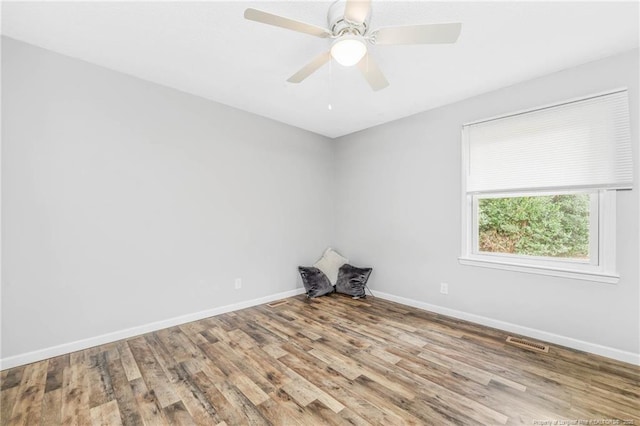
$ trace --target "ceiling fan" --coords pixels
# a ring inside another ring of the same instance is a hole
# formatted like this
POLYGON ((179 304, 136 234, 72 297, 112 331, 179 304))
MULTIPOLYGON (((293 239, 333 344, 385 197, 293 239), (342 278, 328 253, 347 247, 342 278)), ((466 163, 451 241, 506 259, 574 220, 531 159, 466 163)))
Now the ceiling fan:
POLYGON ((245 10, 244 15, 246 19, 288 29, 322 38, 334 39, 329 50, 320 54, 290 77, 287 81, 293 83, 300 83, 332 59, 344 66, 357 66, 374 91, 388 87, 388 82, 368 51, 367 44, 378 45, 427 44, 456 43, 461 30, 461 23, 426 24, 403 26, 384 27, 374 30, 370 30, 371 8, 371 0, 336 0, 328 9, 328 29, 266 12, 251 8, 245 10))

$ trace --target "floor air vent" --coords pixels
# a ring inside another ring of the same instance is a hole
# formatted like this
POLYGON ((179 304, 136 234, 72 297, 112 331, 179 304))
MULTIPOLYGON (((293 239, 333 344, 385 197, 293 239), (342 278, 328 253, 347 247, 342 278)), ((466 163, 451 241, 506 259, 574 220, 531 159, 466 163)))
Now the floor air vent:
POLYGON ((275 307, 288 303, 288 301, 286 300, 279 300, 281 301, 277 301, 270 303, 269 303, 266 305, 272 308, 275 307))
POLYGON ((549 346, 540 343, 534 342, 519 338, 510 336, 505 340, 509 343, 516 346, 538 352, 547 353, 549 352, 549 346))

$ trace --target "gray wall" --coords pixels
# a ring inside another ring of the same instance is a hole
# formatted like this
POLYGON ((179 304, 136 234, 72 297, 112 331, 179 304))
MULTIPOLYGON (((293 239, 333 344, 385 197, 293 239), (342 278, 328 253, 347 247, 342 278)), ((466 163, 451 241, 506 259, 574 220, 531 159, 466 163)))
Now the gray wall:
POLYGON ((296 266, 317 258, 326 246, 333 225, 330 218, 332 143, 327 138, 9 39, 2 38, 2 358, 144 324, 294 289, 299 283, 296 266), (234 290, 234 278, 243 278, 243 289, 234 290))
MULTIPOLYGON (((483 95, 340 138, 336 143, 337 186, 336 191, 336 246, 356 264, 375 266, 370 285, 372 289, 402 297, 634 353, 639 353, 640 302, 638 266, 639 257, 638 142, 638 50, 622 55, 591 63, 483 95), (629 87, 633 148, 636 156, 635 167, 636 190, 617 192, 617 239, 618 267, 621 278, 619 284, 606 284, 459 265, 461 230, 461 127, 463 123, 625 86, 629 87), (449 295, 439 294, 439 282, 449 282, 449 295)), ((471 69, 467 78, 474 78, 471 69)))
POLYGON ((638 155, 638 51, 603 60, 474 98, 331 141, 323 137, 3 37, 2 58, 2 358, 286 291, 300 285, 295 266, 310 263, 331 242, 357 265, 374 265, 371 288, 390 294, 632 352, 639 352, 638 219, 640 202, 637 189, 618 193, 618 263, 622 279, 614 285, 463 266, 456 261, 460 253, 460 126, 465 122, 623 86, 630 87, 634 150, 638 155), (450 283, 450 295, 439 295, 439 282, 450 283), (233 280, 241 276, 244 288, 234 291, 233 280))

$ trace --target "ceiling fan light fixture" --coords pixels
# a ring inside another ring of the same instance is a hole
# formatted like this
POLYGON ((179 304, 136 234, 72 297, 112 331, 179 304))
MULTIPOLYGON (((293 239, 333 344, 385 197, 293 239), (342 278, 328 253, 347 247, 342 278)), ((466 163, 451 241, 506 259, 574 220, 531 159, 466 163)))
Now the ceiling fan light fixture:
POLYGON ((326 39, 334 39, 331 48, 322 52, 286 80, 291 83, 300 83, 327 63, 333 59, 342 66, 349 67, 356 65, 374 91, 385 89, 389 84, 376 62, 368 53, 367 42, 377 45, 447 44, 456 42, 460 34, 462 23, 424 24, 384 27, 373 30, 370 29, 371 9, 371 0, 335 0, 329 7, 327 18, 328 27, 324 28, 296 20, 251 8, 247 8, 243 14, 246 19, 326 39))
POLYGON ((341 37, 334 42, 331 48, 331 56, 341 65, 348 67, 355 65, 362 59, 367 52, 367 48, 364 40, 361 36, 348 34, 341 37))

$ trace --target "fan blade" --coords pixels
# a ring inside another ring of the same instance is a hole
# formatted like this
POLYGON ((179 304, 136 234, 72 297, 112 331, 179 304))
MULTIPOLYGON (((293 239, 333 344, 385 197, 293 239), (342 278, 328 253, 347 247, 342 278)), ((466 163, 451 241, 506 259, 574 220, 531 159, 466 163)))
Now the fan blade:
POLYGON ((380 90, 388 86, 389 84, 379 68, 376 63, 368 53, 356 64, 374 91, 380 90))
POLYGON ((407 26, 388 27, 380 28, 373 33, 375 44, 380 45, 419 44, 453 43, 457 41, 461 30, 462 23, 447 23, 445 24, 431 24, 407 26))
POLYGON ((329 51, 324 52, 317 56, 310 62, 289 78, 287 81, 293 83, 300 83, 321 67, 331 59, 331 55, 329 51))
POLYGON ((346 20, 356 24, 362 24, 365 20, 370 10, 371 4, 371 0, 347 0, 346 3, 344 16, 346 20))
POLYGON ((243 14, 246 19, 291 30, 324 38, 331 36, 331 32, 324 28, 298 21, 251 8, 247 8, 243 14))

